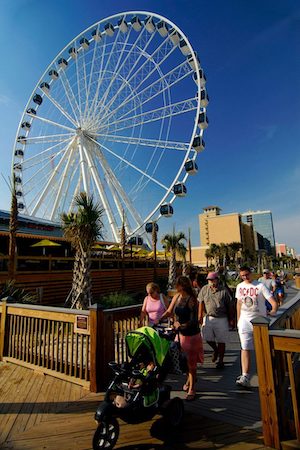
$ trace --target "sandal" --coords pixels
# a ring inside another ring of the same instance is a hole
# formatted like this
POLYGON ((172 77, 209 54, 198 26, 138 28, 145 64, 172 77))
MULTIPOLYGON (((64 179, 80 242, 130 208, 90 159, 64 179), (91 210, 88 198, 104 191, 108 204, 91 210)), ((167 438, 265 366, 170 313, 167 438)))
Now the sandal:
POLYGON ((189 384, 185 383, 182 388, 183 391, 186 392, 189 390, 189 384))
POLYGON ((188 394, 187 395, 185 400, 187 401, 191 401, 195 400, 196 396, 196 393, 194 392, 192 392, 188 394))

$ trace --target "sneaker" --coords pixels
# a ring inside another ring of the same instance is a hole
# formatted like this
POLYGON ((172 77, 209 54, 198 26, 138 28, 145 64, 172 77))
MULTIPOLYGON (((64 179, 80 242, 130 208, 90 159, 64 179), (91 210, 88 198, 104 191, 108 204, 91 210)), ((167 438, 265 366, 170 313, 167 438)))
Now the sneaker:
POLYGON ((238 377, 236 381, 236 385, 243 387, 248 388, 251 386, 250 383, 250 381, 248 377, 244 375, 242 375, 238 377))

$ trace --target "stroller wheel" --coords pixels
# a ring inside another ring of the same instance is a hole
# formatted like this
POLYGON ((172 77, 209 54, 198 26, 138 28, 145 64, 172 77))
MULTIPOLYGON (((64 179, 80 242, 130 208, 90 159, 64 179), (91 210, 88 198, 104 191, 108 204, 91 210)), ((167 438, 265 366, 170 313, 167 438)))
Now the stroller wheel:
POLYGON ((93 450, 106 449, 112 449, 115 445, 117 441, 119 434, 119 426, 118 422, 115 418, 111 417, 100 422, 96 431, 93 438, 93 450))
POLYGON ((174 397, 163 404, 162 411, 163 416, 165 420, 168 424, 169 425, 173 427, 177 427, 182 421, 184 413, 184 405, 182 400, 178 397, 174 397))

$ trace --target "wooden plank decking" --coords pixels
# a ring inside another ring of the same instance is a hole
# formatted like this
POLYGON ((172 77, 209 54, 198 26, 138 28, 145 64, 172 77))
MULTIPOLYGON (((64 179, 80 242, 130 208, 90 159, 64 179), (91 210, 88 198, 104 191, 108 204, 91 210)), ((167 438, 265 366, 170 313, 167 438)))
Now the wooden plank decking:
MULTIPOLYGON (((211 352, 205 346, 205 361, 203 366, 198 369, 197 398, 194 402, 185 403, 185 418, 182 427, 171 433, 162 426, 162 422, 158 416, 151 421, 138 425, 121 424, 120 438, 115 448, 126 450, 162 450, 213 449, 217 448, 230 449, 251 450, 264 448, 261 432, 260 409, 256 374, 251 377, 252 388, 248 390, 238 389, 235 384, 235 378, 240 372, 240 348, 237 333, 231 332, 231 342, 227 347, 224 370, 217 371, 211 361, 211 352)), ((95 430, 94 415, 97 406, 104 395, 91 393, 80 386, 9 363, 0 363, 0 449, 19 450, 23 449, 38 450, 91 450, 91 440, 95 430)), ((168 380, 173 386, 173 395, 184 396, 181 390, 184 378, 170 375, 168 380)), ((289 289, 288 298, 295 295, 295 290, 289 289)), ((252 373, 255 373, 255 364, 253 360, 252 373)))
MULTIPOLYGON (((239 348, 237 334, 232 332, 232 341, 227 352, 225 369, 220 371, 216 370, 210 360, 211 354, 207 350, 204 365, 198 370, 197 399, 193 402, 186 404, 186 414, 182 428, 171 434, 162 426, 162 422, 158 416, 151 421, 138 425, 130 425, 122 424, 120 435, 116 448, 125 450, 144 449, 178 450, 193 448, 208 448, 253 449, 264 448, 260 428, 260 417, 256 376, 250 381, 254 387, 250 390, 241 390, 236 388, 234 381, 239 372, 239 348)), ((93 416, 102 394, 93 394, 81 387, 52 377, 39 374, 29 369, 8 363, 1 363, 0 368, 0 448, 17 450, 22 449, 40 450, 45 449, 78 450, 91 449, 91 441, 95 428, 93 416)), ((182 377, 170 376, 169 380, 173 386, 175 395, 183 396, 181 389, 182 377)))

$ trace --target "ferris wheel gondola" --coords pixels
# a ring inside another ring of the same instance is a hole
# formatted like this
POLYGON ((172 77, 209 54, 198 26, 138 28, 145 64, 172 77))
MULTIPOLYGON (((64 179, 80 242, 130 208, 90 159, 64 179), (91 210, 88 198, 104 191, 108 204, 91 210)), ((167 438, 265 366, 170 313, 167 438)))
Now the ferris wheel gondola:
POLYGON ((206 110, 208 98, 205 88, 205 76, 198 57, 184 33, 170 20, 157 14, 138 11, 130 11, 110 16, 92 25, 69 42, 48 66, 37 83, 26 105, 17 131, 13 152, 13 170, 21 199, 20 208, 25 214, 59 222, 61 214, 72 210, 75 196, 82 191, 92 195, 105 211, 104 223, 107 239, 118 241, 125 210, 125 226, 127 236, 136 236, 144 232, 145 224, 163 217, 171 217, 175 211, 172 205, 176 197, 186 195, 185 184, 188 176, 197 173, 196 156, 204 148, 203 131, 208 125, 206 110))

